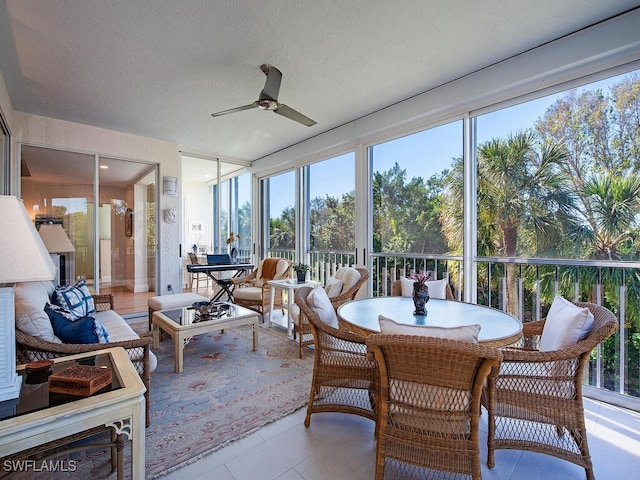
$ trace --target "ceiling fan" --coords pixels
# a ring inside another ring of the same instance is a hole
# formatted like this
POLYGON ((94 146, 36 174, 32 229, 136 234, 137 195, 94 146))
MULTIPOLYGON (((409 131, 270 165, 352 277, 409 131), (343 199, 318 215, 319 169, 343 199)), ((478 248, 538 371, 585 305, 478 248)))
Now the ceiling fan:
POLYGON ((258 100, 250 104, 218 112, 212 114, 213 117, 220 116, 245 110, 256 108, 273 111, 273 112, 310 127, 318 123, 299 112, 277 101, 280 86, 282 77, 282 73, 274 66, 269 64, 263 64, 260 68, 267 77, 264 87, 259 96, 258 100))

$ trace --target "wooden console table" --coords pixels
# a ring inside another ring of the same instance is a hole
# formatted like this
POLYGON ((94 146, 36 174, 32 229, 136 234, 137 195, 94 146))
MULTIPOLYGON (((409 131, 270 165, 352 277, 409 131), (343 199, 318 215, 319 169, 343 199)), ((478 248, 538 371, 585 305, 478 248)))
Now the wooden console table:
MULTIPOLYGON (((145 404, 144 395, 146 388, 124 350, 120 347, 112 348, 55 359, 54 371, 58 371, 68 366, 94 359, 95 365, 106 365, 112 368, 113 380, 112 389, 84 398, 72 398, 63 403, 52 405, 37 405, 38 401, 24 389, 34 388, 23 380, 23 393, 17 403, 15 413, 0 421, 0 456, 9 456, 79 433, 85 432, 101 426, 110 427, 118 434, 122 434, 131 439, 131 479, 145 479, 145 404), (25 406, 29 402, 36 404, 25 406)), ((24 366, 18 366, 19 374, 24 374, 24 366)), ((2 402, 5 416, 8 402, 2 402)), ((43 397, 51 399, 47 391, 43 397)))

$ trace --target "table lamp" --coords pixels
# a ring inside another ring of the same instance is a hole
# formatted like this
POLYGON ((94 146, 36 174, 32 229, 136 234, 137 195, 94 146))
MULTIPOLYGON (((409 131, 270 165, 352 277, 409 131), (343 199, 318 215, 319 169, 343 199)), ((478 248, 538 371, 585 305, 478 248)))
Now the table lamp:
POLYGON ((44 243, 46 248, 52 257, 57 268, 59 267, 60 276, 59 283, 63 286, 66 282, 66 277, 65 273, 66 265, 66 261, 64 253, 68 253, 75 252, 75 248, 64 230, 62 225, 58 224, 45 224, 40 225, 38 232, 44 243), (60 255, 58 257, 53 258, 54 255, 60 255))
POLYGON ((11 400, 19 397, 22 380, 16 373, 14 293, 15 282, 41 281, 52 280, 55 275, 55 266, 48 252, 28 214, 21 200, 13 196, 0 195, 0 221, 4 226, 4 233, 0 234, 0 401, 11 400))

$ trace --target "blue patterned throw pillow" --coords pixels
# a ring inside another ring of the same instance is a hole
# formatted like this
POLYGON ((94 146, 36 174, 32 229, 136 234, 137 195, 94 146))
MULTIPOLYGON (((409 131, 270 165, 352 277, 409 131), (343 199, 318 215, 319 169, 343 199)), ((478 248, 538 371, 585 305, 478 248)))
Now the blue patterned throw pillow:
POLYGON ((107 331, 103 324, 98 320, 90 316, 87 316, 77 319, 67 311, 58 306, 47 304, 45 307, 45 311, 50 318, 55 335, 65 343, 80 344, 109 343, 109 336, 107 331))
POLYGON ((95 305, 90 292, 84 281, 80 281, 73 286, 60 286, 55 289, 52 300, 55 304, 72 313, 78 319, 96 312, 95 305))

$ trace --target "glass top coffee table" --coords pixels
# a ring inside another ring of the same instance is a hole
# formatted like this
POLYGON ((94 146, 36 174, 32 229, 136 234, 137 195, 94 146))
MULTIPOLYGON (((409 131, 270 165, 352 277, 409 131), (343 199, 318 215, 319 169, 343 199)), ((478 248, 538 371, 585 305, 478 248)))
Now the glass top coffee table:
POLYGON ((252 310, 226 302, 219 302, 211 315, 201 315, 192 307, 187 307, 163 311, 155 311, 152 316, 153 340, 154 349, 159 347, 161 330, 171 336, 174 348, 174 373, 183 373, 183 354, 184 348, 194 336, 243 325, 252 325, 253 331, 253 351, 257 350, 258 342, 258 328, 259 314, 252 310))

